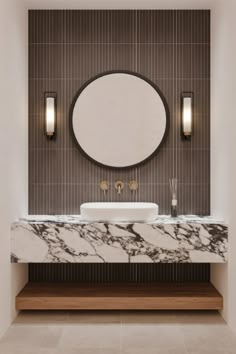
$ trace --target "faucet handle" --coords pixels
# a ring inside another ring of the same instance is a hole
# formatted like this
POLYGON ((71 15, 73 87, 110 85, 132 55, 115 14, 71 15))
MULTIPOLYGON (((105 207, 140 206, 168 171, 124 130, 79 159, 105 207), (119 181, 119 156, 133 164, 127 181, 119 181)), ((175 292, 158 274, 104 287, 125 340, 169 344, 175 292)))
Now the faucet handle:
POLYGON ((135 192, 138 188, 138 182, 135 180, 131 180, 129 183, 129 189, 133 192, 135 192))
POLYGON ((118 194, 121 194, 121 192, 124 188, 124 182, 120 180, 117 180, 115 183, 115 189, 116 189, 118 194))
POLYGON ((100 189, 104 192, 104 196, 105 194, 109 189, 109 182, 106 180, 102 180, 100 183, 100 189))

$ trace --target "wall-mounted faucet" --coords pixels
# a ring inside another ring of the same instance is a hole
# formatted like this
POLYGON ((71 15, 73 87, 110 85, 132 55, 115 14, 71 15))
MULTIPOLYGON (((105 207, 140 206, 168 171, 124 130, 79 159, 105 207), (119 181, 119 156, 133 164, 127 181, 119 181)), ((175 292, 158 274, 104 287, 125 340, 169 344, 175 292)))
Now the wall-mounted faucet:
POLYGON ((120 195, 122 190, 124 189, 124 182, 120 180, 119 180, 115 182, 115 189, 116 189, 118 194, 120 195))
MULTIPOLYGON (((125 185, 123 181, 119 180, 117 180, 114 185, 115 187, 115 189, 119 195, 121 194, 122 190, 123 190, 125 185)), ((102 180, 99 185, 101 191, 103 191, 105 196, 106 193, 109 189, 109 182, 106 180, 102 180)), ((128 184, 129 188, 131 192, 136 192, 138 188, 138 182, 135 180, 131 180, 128 184)))

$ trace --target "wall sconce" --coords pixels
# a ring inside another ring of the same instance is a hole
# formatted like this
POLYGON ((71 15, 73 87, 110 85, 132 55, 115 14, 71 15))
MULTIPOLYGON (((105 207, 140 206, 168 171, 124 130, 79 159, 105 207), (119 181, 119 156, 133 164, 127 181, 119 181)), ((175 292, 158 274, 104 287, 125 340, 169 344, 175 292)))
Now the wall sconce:
POLYGON ((49 92, 44 94, 45 104, 45 128, 46 136, 50 139, 51 139, 55 138, 56 132, 56 93, 53 93, 49 92))
POLYGON ((193 93, 189 92, 185 92, 181 94, 181 112, 182 118, 181 116, 182 124, 182 135, 184 139, 186 139, 190 140, 192 135, 193 135, 193 93))

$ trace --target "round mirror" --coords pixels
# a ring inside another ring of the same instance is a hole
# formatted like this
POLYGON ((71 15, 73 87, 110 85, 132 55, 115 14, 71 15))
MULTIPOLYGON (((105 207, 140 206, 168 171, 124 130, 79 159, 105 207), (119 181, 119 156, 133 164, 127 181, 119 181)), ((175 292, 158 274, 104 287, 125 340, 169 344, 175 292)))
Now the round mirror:
POLYGON ((92 79, 83 86, 76 95, 72 108, 71 122, 74 135, 77 142, 86 155, 98 163, 107 166, 117 168, 131 167, 142 162, 155 153, 166 135, 167 131, 167 105, 158 88, 150 81, 137 74, 122 72, 109 72, 92 79))

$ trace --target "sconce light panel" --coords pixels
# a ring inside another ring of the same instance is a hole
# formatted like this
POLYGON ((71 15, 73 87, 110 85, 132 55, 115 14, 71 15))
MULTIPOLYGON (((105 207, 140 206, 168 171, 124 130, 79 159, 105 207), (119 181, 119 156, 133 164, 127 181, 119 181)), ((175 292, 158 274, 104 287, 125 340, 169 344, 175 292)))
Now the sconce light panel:
POLYGON ((56 93, 45 93, 45 130, 46 136, 50 139, 51 139, 55 138, 56 132, 56 93))
POLYGON ((182 125, 181 123, 182 129, 182 135, 184 139, 188 139, 189 140, 193 134, 193 93, 189 92, 183 92, 181 96, 181 107, 182 107, 181 111, 181 115, 182 125))

